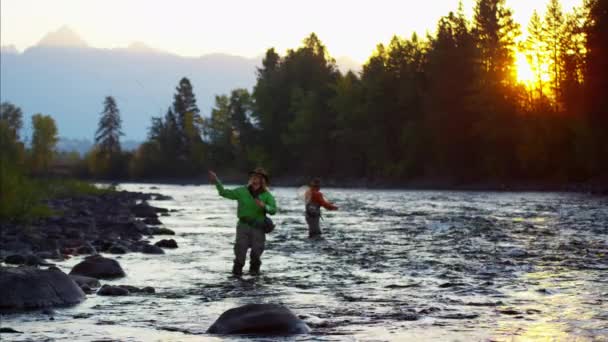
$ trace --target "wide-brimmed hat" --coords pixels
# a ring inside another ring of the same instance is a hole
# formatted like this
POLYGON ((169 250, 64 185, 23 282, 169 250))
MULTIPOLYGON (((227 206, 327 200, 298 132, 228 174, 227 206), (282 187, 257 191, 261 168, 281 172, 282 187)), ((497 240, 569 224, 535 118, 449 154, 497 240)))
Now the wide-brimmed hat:
POLYGON ((254 175, 258 175, 264 178, 267 184, 268 182, 269 184, 269 178, 268 174, 265 169, 261 168, 262 167, 258 167, 248 173, 249 177, 253 176, 254 175))
POLYGON ((314 178, 309 182, 309 186, 312 187, 320 187, 321 183, 321 182, 320 178, 314 178))

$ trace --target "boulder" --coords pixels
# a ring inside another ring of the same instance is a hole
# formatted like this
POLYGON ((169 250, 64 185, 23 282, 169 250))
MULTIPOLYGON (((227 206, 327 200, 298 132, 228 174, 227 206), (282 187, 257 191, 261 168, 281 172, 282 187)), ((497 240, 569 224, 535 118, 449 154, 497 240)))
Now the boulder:
POLYGON ((4 262, 7 264, 20 265, 25 264, 26 261, 26 257, 22 255, 16 254, 14 255, 10 255, 6 257, 5 256, 4 262))
POLYGON ((94 246, 90 243, 86 242, 86 243, 76 249, 76 252, 79 254, 97 254, 97 252, 94 246))
POLYGON ((107 251, 107 253, 114 254, 123 254, 127 253, 127 249, 125 247, 118 245, 112 245, 107 251))
POLYGON ((74 281, 75 281, 78 286, 83 287, 81 286, 86 285, 92 288, 97 288, 101 286, 99 280, 95 278, 86 276, 71 274, 70 273, 70 278, 74 281))
POLYGON ((154 294, 156 290, 152 287, 147 287, 139 288, 134 286, 128 285, 111 285, 105 284, 98 290, 97 294, 104 296, 121 296, 133 294, 137 293, 154 294))
POLYGON ((162 248, 178 248, 178 246, 175 240, 173 239, 163 239, 153 244, 155 245, 162 248))
POLYGON ((118 285, 118 287, 128 290, 131 293, 140 293, 153 294, 155 293, 155 289, 154 288, 149 286, 141 288, 129 285, 118 285))
POLYGON ((70 274, 86 276, 101 279, 109 279, 123 277, 126 275, 119 263, 113 259, 103 257, 99 255, 95 255, 84 258, 86 259, 84 260, 73 267, 70 274))
POLYGON ((164 253, 163 249, 157 246, 153 245, 145 244, 142 248, 142 253, 147 254, 164 254, 164 253))
POLYGON ((132 213, 137 217, 146 218, 157 218, 157 212, 155 207, 151 206, 146 202, 142 202, 142 203, 135 205, 130 208, 132 213))
POLYGON ((149 229, 150 234, 153 235, 175 235, 175 232, 170 229, 167 228, 151 227, 149 229))
POLYGON ((207 331, 207 333, 214 334, 241 334, 264 335, 279 335, 308 334, 310 330, 306 323, 296 316, 288 309, 280 305, 274 304, 249 304, 243 306, 231 309, 223 313, 213 324, 207 331))
POLYGON ((143 222, 148 225, 160 225, 163 223, 156 217, 146 217, 143 222))
POLYGON ((105 284, 97 291, 97 295, 104 296, 125 296, 130 294, 129 290, 123 287, 105 284))
POLYGON ((161 201, 172 200, 174 199, 170 196, 161 194, 153 194, 153 199, 157 201, 161 201))
POLYGON ((35 266, 40 265, 49 265, 43 259, 36 255, 32 254, 25 255, 21 255, 15 254, 17 255, 10 255, 6 257, 4 261, 6 264, 21 265, 35 266))
POLYGON ((93 292, 93 290, 88 285, 84 284, 80 286, 81 290, 86 294, 92 294, 93 292))
POLYGON ((65 306, 80 303, 86 298, 84 293, 70 277, 63 272, 55 268, 46 270, 29 267, 0 267, 0 305, 0 311, 16 311, 45 308, 56 306, 65 306))

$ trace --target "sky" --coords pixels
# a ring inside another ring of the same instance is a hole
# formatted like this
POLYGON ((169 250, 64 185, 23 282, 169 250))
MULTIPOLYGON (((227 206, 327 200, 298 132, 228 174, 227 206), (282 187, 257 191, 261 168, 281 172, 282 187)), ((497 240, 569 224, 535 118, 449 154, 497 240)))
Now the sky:
MULTIPOLYGON (((78 33, 90 46, 102 48, 126 47, 133 42, 142 42, 149 46, 184 56, 198 56, 210 53, 225 53, 249 57, 261 56, 269 47, 274 47, 281 53, 287 49, 299 46, 303 38, 311 32, 316 32, 334 57, 346 56, 361 64, 370 56, 378 43, 387 43, 394 34, 408 37, 415 31, 422 35, 434 31, 439 18, 458 7, 458 0, 375 0, 371 1, 319 0, 296 1, 274 0, 219 0, 215 1, 191 0, 154 1, 129 0, 1 0, 0 5, 0 45, 14 45, 21 51, 35 44, 47 33, 66 25, 78 33)), ((507 5, 514 10, 515 19, 525 27, 534 9, 544 12, 548 0, 507 0, 507 5)), ((475 0, 463 0, 465 13, 471 15, 475 0)), ((583 0, 560 0, 566 11, 583 0)))

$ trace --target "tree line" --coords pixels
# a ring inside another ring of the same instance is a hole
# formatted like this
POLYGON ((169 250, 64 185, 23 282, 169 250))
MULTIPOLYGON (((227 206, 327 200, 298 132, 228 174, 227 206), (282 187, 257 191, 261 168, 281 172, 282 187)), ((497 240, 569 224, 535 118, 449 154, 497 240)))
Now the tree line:
MULTIPOLYGON (((427 180, 453 182, 514 181, 584 181, 608 174, 608 105, 606 95, 608 91, 608 0, 589 0, 581 7, 565 14, 558 0, 550 0, 544 17, 535 12, 527 26, 527 40, 517 40, 523 32, 504 0, 477 0, 471 21, 466 17, 462 7, 440 19, 434 34, 423 37, 414 34, 408 38, 394 36, 388 44, 379 44, 360 72, 341 74, 325 46, 314 32, 305 38, 302 45, 281 55, 272 48, 266 52, 253 90, 235 89, 230 94, 217 96, 210 117, 201 116, 192 85, 186 77, 179 81, 172 103, 164 116, 152 118, 147 139, 135 152, 123 152, 120 147, 120 114, 113 97, 106 98, 98 129, 95 148, 82 160, 73 163, 73 173, 83 176, 142 179, 196 177, 208 168, 238 172, 261 164, 277 176, 308 176, 395 181, 427 180), (531 74, 526 80, 519 79, 518 58, 525 58, 531 74)), ((54 139, 41 138, 46 150, 31 146, 32 172, 48 170, 49 145, 54 139)), ((39 122, 42 132, 49 123, 39 122)), ((2 106, 2 118, 9 117, 2 106)))

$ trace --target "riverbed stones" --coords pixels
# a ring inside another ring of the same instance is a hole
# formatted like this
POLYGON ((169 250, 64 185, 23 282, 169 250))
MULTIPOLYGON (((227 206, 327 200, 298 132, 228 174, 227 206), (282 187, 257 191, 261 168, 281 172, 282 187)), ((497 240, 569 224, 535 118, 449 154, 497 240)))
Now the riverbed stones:
POLYGON ((91 277, 84 276, 80 275, 70 274, 70 278, 77 283, 77 285, 81 287, 85 285, 91 288, 97 288, 101 285, 98 279, 91 277))
POLYGON ((213 324, 207 331, 207 333, 214 334, 241 334, 264 335, 281 335, 306 334, 310 332, 308 325, 285 307, 277 304, 250 304, 231 309, 223 313, 213 324))
POLYGON ((163 254, 165 253, 162 248, 159 247, 155 245, 145 244, 144 244, 142 248, 142 253, 147 254, 163 254))
POLYGON ((127 285, 114 285, 104 284, 97 292, 98 295, 105 296, 124 296, 134 294, 155 294, 155 289, 149 286, 141 288, 135 286, 127 285))
POLYGON ((17 311, 46 308, 57 306, 65 306, 80 303, 86 298, 84 293, 70 277, 63 272, 57 269, 51 269, 45 270, 32 267, 0 267, 0 311, 17 311))
POLYGON ((157 218, 157 212, 155 207, 151 206, 146 202, 145 201, 143 202, 135 205, 130 208, 131 212, 137 217, 144 218, 157 218))
POLYGON ((87 242, 85 242, 85 243, 76 249, 76 253, 81 254, 86 254, 90 255, 92 254, 96 254, 97 252, 95 248, 91 243, 87 242))
POLYGON ((172 230, 167 228, 157 227, 150 227, 149 230, 151 235, 175 235, 175 232, 172 230))
POLYGON ((107 253, 114 254, 126 254, 128 249, 126 247, 116 244, 113 245, 109 247, 111 248, 108 248, 107 253))
POLYGON ((105 284, 97 291, 97 295, 104 296, 125 296, 130 294, 130 293, 128 289, 122 287, 105 284))
POLYGON ((143 222, 148 225, 160 225, 163 223, 156 217, 146 217, 143 222))
POLYGON ((95 255, 84 258, 86 259, 84 260, 73 267, 70 274, 86 276, 101 279, 108 279, 124 277, 126 274, 118 262, 113 259, 103 257, 99 255, 95 255))
POLYGON ((15 255, 10 255, 6 257, 5 256, 4 262, 7 264, 17 265, 21 265, 25 264, 26 259, 25 256, 17 254, 13 254, 15 255))
POLYGON ((162 248, 170 248, 175 249, 173 248, 178 248, 177 242, 173 239, 163 239, 161 240, 156 242, 155 245, 162 248))

